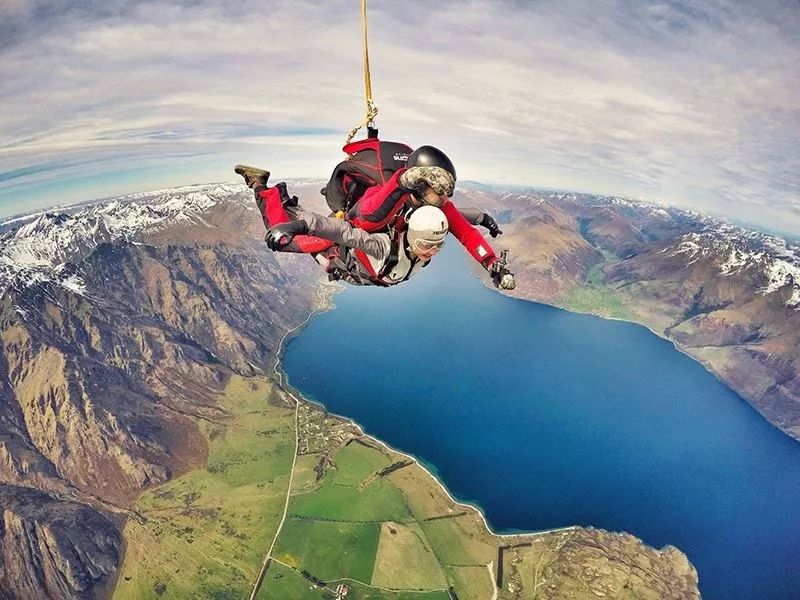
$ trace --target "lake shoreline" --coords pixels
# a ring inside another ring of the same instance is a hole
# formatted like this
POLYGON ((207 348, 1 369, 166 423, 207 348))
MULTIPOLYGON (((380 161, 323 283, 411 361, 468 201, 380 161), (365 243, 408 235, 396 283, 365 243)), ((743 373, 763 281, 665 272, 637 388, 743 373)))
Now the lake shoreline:
POLYGON ((331 415, 344 415, 374 444, 420 467, 457 509, 474 513, 494 539, 522 539, 525 535, 566 528, 629 532, 652 548, 680 548, 700 570, 707 598, 748 598, 753 584, 723 575, 729 568, 742 569, 743 523, 759 524, 754 542, 770 543, 773 550, 743 572, 768 577, 776 592, 797 578, 780 570, 789 564, 783 541, 792 513, 787 503, 800 496, 793 475, 797 466, 795 445, 772 425, 702 361, 645 324, 514 296, 526 302, 506 302, 463 265, 456 247, 419 280, 396 290, 350 289, 340 298, 327 300, 338 312, 323 318, 290 345, 281 365, 302 388, 305 401, 331 408, 331 415), (336 355, 349 356, 349 369, 327 367, 336 355), (767 489, 781 490, 782 502, 770 504, 762 492, 767 489), (662 424, 653 432, 653 417, 662 424), (610 324, 618 320, 636 327, 610 324))
MULTIPOLYGON (((288 374, 282 367, 283 351, 286 351, 283 343, 276 354, 276 375, 279 375, 279 384, 305 402, 316 405, 332 416, 352 423, 363 436, 390 452, 410 459, 422 469, 430 477, 455 505, 474 511, 478 514, 489 534, 498 539, 511 539, 528 536, 543 535, 579 529, 606 531, 605 529, 574 524, 539 530, 518 530, 513 533, 502 533, 503 529, 496 528, 492 525, 480 504, 457 498, 442 481, 441 476, 435 473, 418 457, 408 452, 397 449, 375 436, 366 432, 363 425, 352 418, 330 411, 323 401, 312 399, 292 385, 288 374)), ((334 297, 345 289, 342 284, 333 284, 322 280, 318 289, 321 304, 308 315, 305 321, 288 332, 284 339, 288 341, 300 334, 317 315, 337 309, 334 297)), ((671 547, 684 552, 670 543, 658 548, 653 547, 661 553, 671 547)), ((633 536, 644 544, 650 546, 635 534, 625 531, 615 532, 633 536)), ((569 312, 574 312, 558 306, 548 305, 569 312)), ((547 304, 540 302, 519 298, 537 304, 547 304)), ((599 315, 591 315, 602 319, 599 315)))

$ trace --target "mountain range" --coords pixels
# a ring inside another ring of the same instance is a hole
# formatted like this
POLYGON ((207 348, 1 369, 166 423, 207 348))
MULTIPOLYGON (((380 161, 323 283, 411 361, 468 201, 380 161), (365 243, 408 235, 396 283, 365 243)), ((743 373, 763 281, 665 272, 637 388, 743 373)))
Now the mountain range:
MULTIPOLYGON (((0 225, 0 495, 4 512, 0 524, 0 598, 80 598, 109 596, 125 549, 121 531, 128 520, 141 518, 133 506, 140 493, 205 464, 209 446, 200 424, 224 422, 227 416, 216 400, 232 375, 269 376, 281 337, 310 314, 321 275, 314 262, 264 251, 263 229, 248 190, 235 184, 210 184, 146 193, 27 216, 0 225)), ((791 436, 800 436, 798 364, 800 304, 800 252, 788 242, 688 212, 615 198, 536 192, 510 192, 473 186, 460 191, 456 203, 477 205, 497 215, 506 231, 500 245, 509 247, 521 297, 643 323, 700 360, 791 436)), ((311 209, 322 210, 318 181, 296 187, 311 209)), ((678 551, 670 553, 690 587, 696 576, 678 551)))
POLYGON ((310 312, 316 279, 302 263, 291 269, 280 268, 285 258, 263 251, 261 224, 242 186, 211 185, 137 195, 57 213, 45 213, 4 226, 0 241, 0 495, 4 499, 0 535, 0 598, 72 598, 104 595, 102 590, 112 579, 123 553, 121 530, 126 519, 136 517, 129 507, 141 491, 204 463, 207 443, 198 428, 198 422, 224 418, 215 399, 232 372, 253 376, 270 369, 280 336, 310 312))

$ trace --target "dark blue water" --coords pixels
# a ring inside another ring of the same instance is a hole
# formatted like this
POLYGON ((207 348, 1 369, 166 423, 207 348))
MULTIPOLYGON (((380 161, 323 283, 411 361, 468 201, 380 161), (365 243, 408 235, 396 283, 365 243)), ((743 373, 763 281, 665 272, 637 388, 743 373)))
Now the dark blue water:
POLYGON ((434 465, 446 486, 458 497, 481 505, 494 529, 535 530, 575 524, 633 533, 655 548, 671 543, 685 552, 698 570, 703 597, 712 600, 800 599, 800 444, 778 431, 700 365, 642 327, 575 314, 529 302, 505 298, 485 288, 469 273, 463 251, 451 242, 436 262, 418 277, 391 290, 349 288, 335 298, 338 309, 317 317, 287 348, 284 365, 293 385, 337 413, 356 419, 371 434, 434 465))

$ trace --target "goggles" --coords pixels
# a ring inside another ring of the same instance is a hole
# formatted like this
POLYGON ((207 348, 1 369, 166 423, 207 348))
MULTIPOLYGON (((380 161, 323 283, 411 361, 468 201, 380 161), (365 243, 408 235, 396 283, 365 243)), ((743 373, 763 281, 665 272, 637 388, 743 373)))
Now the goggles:
POLYGON ((439 249, 443 246, 445 241, 444 239, 436 240, 428 240, 420 239, 415 241, 415 250, 428 251, 435 249, 439 249))

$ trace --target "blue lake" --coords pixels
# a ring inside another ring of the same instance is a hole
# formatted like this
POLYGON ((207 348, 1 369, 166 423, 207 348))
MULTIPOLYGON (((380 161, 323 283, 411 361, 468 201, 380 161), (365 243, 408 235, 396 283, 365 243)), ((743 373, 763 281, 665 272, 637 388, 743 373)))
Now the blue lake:
POLYGON ((349 288, 335 297, 336 310, 318 316, 287 348, 283 364, 292 385, 333 412, 355 419, 371 434, 433 466, 453 495, 481 506, 494 530, 537 530, 575 524, 633 533, 655 548, 670 543, 685 552, 698 570, 703 597, 710 600, 800 599, 800 444, 767 423, 755 410, 694 361, 643 327, 569 312, 502 296, 484 287, 469 271, 465 253, 451 240, 440 257, 419 276, 393 289, 349 288))

